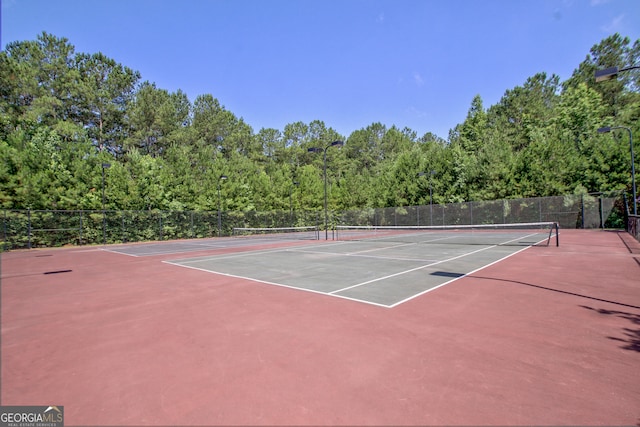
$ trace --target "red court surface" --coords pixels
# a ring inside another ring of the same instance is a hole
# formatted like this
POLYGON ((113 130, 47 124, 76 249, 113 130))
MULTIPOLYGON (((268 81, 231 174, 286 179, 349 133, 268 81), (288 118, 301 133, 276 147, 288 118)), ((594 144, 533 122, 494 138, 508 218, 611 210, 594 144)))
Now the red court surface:
POLYGON ((195 254, 131 257, 90 247, 7 252, 1 258, 1 405, 64 405, 65 425, 464 425, 640 425, 640 245, 622 232, 561 230, 560 247, 533 247, 394 308, 386 308, 184 268, 161 262, 195 254))

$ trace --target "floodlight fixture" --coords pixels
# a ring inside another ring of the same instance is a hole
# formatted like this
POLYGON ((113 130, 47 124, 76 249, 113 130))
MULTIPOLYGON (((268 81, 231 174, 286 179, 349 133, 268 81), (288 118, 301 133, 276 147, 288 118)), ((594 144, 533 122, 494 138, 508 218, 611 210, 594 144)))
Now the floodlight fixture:
POLYGON ((615 66, 604 69, 598 70, 595 71, 595 81, 596 83, 609 80, 616 78, 619 73, 626 71, 640 68, 640 66, 632 66, 619 69, 615 66))

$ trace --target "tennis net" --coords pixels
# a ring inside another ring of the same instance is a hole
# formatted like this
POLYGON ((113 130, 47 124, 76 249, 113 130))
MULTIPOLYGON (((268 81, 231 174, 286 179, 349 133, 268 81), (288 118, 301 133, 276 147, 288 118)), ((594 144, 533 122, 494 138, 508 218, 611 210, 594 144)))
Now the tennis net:
POLYGON ((352 240, 395 242, 423 244, 450 244, 500 246, 548 246, 553 242, 559 247, 559 225, 555 222, 538 222, 536 223, 495 224, 470 225, 418 226, 336 226, 336 239, 345 241, 352 240))
POLYGON ((232 233, 233 237, 252 238, 281 239, 306 240, 319 240, 319 228, 316 226, 299 226, 297 227, 266 227, 262 228, 242 227, 233 228, 232 233))

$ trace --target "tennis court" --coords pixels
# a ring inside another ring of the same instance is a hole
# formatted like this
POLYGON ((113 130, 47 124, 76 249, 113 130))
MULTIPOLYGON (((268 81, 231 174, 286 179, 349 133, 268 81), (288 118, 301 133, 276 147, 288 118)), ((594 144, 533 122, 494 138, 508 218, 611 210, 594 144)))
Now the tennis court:
POLYGON ((2 328, 0 397, 3 405, 63 405, 66 425, 531 425, 636 425, 640 419, 637 369, 640 362, 640 244, 627 233, 592 230, 560 230, 560 246, 546 230, 423 230, 371 228, 339 229, 335 240, 244 234, 229 238, 11 251, 0 254, 2 328))
MULTIPOLYGON (((552 237, 557 239, 557 226, 554 222, 496 227, 343 227, 339 230, 338 241, 322 245, 302 246, 167 261, 171 264, 268 284, 303 290, 388 307, 393 307, 510 256, 530 246, 543 244, 548 248, 552 237)), ((268 236, 266 229, 259 229, 261 239, 268 236)), ((252 240, 244 238, 241 244, 252 240)), ((227 244, 236 244, 233 240, 227 244)))
POLYGON ((136 257, 141 257, 215 250, 241 249, 267 245, 281 245, 285 242, 302 242, 306 240, 318 240, 319 236, 317 227, 287 227, 283 228, 250 229, 256 231, 266 231, 266 233, 256 233, 246 236, 241 234, 235 237, 192 239, 187 240, 145 243, 108 245, 104 250, 136 257))

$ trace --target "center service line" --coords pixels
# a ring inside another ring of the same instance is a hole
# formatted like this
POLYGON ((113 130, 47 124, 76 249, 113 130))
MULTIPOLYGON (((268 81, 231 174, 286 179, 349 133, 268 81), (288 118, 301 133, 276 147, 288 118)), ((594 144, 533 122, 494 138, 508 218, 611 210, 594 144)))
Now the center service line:
MULTIPOLYGON (((329 293, 332 294, 351 289, 379 281, 398 276, 415 271, 446 262, 461 258, 496 247, 500 245, 494 245, 483 248, 464 254, 443 260, 427 264, 417 267, 400 272, 367 281, 331 292, 329 293)), ((535 233, 530 235, 522 237, 505 242, 501 243, 502 244, 510 243, 510 242, 524 238, 537 234, 535 233)))

